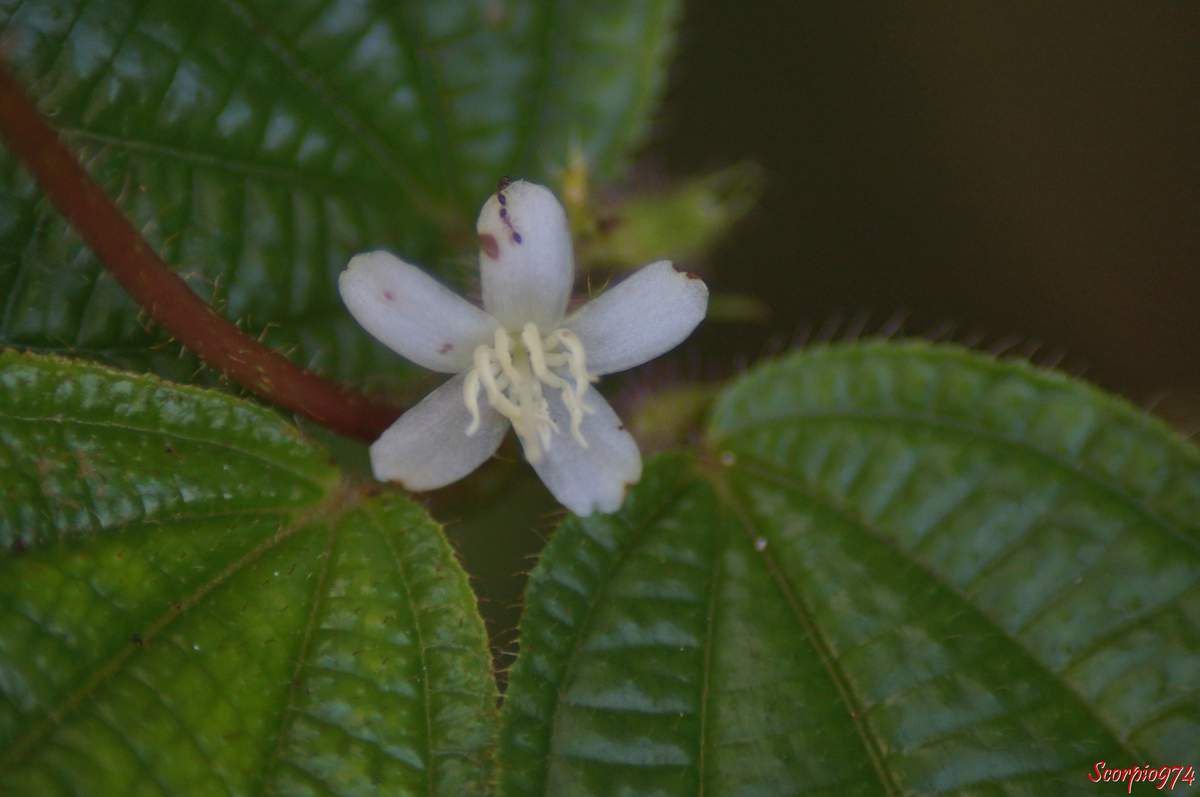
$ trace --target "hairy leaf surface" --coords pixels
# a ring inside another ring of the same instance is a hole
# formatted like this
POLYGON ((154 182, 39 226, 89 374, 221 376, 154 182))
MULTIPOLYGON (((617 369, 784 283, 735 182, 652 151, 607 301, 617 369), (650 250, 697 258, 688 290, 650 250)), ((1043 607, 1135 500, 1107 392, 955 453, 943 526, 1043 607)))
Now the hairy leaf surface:
POLYGON ((1121 766, 1191 761, 1200 743, 1200 452, 1145 415, 1072 379, 944 346, 846 345, 791 356, 753 371, 724 391, 710 420, 708 453, 658 459, 618 515, 566 521, 531 577, 521 643, 502 718, 501 775, 504 794, 934 794, 1091 794, 1097 788, 1086 777, 1098 760, 1121 766))
MULTIPOLYGON (((569 146, 578 146, 601 178, 613 174, 642 132, 657 96, 677 5, 676 0, 621 0, 604 4, 547 0, 399 4, 364 0, 220 0, 198 3, 157 0, 0 0, 0 43, 30 92, 92 173, 172 267, 227 315, 304 364, 336 377, 396 385, 414 372, 357 328, 337 297, 334 278, 354 252, 385 247, 461 286, 475 283, 472 240, 475 214, 501 175, 516 174, 547 181, 567 162, 569 146)), ((194 379, 198 364, 156 330, 145 330, 134 307, 5 149, 0 162, 0 343, 93 357, 182 379, 194 379)))
POLYGON ((0 788, 4 794, 477 794, 486 788, 494 729, 496 695, 483 627, 469 586, 440 530, 416 505, 398 496, 365 497, 344 488, 323 451, 302 439, 274 413, 220 394, 83 364, 10 353, 0 355, 0 537, 7 550, 0 563, 0 788))

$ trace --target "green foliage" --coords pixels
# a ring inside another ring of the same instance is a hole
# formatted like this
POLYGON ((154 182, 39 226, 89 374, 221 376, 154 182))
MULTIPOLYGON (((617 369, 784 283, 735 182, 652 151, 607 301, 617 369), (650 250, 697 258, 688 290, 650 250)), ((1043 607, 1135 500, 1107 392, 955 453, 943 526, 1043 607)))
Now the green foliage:
MULTIPOLYGON (((792 792, 925 794, 933 791, 1088 792, 1091 764, 1186 760, 1197 747, 1200 698, 1200 454, 1156 421, 1074 380, 946 347, 861 344, 815 350, 760 367, 721 392, 711 413, 705 450, 656 458, 619 514, 566 520, 541 558, 528 589, 520 649, 502 715, 497 789, 503 794, 792 792)), ((439 529, 410 501, 347 489, 325 454, 270 411, 228 396, 74 362, 10 353, 0 355, 0 482, 3 486, 0 569, 0 788, 7 793, 481 793, 490 789, 496 694, 483 629, 468 585, 439 529)))
MULTIPOLYGON (((552 180, 574 143, 601 177, 613 174, 642 132, 657 96, 677 5, 674 0, 621 0, 609 3, 497 0, 422 4, 332 0, 227 0, 189 4, 169 0, 0 0, 0 41, 22 80, 86 166, 153 245, 201 296, 299 362, 339 378, 396 385, 415 372, 360 330, 341 306, 334 279, 354 252, 387 247, 461 285, 474 282, 473 229, 476 210, 504 173, 552 180)), ((140 321, 137 310, 5 150, 0 153, 0 342, 43 351, 73 353, 185 380, 196 378, 197 361, 140 321)))
POLYGON ((0 539, 8 550, 0 563, 0 792, 7 794, 412 793, 458 795, 485 790, 494 732, 496 695, 483 627, 469 586, 440 530, 416 505, 395 495, 369 498, 345 488, 322 450, 304 440, 274 413, 223 395, 74 362, 9 353, 0 354, 0 539))
MULTIPOLYGON (((441 529, 405 497, 366 489, 363 447, 331 441, 346 469, 274 412, 229 396, 71 360, 0 351, 0 786, 2 794, 553 794, 760 794, 1093 793, 1092 764, 1190 763, 1200 745, 1200 453, 1143 413, 1068 378, 942 346, 861 344, 815 349, 762 366, 730 385, 692 385, 658 392, 626 420, 648 445, 690 447, 652 461, 620 513, 563 522, 530 578, 517 660, 500 718, 487 641, 474 597, 441 529)), ((196 292, 298 362, 337 378, 412 390, 416 371, 367 337, 341 307, 334 280, 353 252, 388 247, 469 292, 474 281, 473 218, 480 203, 503 174, 565 181, 582 260, 619 269, 663 257, 693 260, 748 209, 760 186, 756 170, 740 166, 600 210, 588 205, 588 181, 616 176, 654 109, 678 4, 675 0, 480 0, 424 4, 344 0, 0 0, 0 50, 89 171, 196 292)), ((5 150, 0 157, 0 345, 72 354, 191 381, 211 379, 146 321, 5 150)), ((502 462, 437 499, 497 611, 500 649, 516 570, 535 537, 507 535, 555 512, 528 470, 502 462)), ((715 290, 709 318, 761 320, 763 307, 715 290)))
POLYGON ((520 652, 502 713, 501 788, 502 794, 975 793, 1093 793, 1086 775, 1100 759, 1115 765, 1190 762, 1200 740, 1200 454, 1156 421, 1071 379, 945 347, 880 345, 823 348, 760 367, 724 391, 710 420, 708 453, 657 459, 618 515, 567 520, 545 551, 528 589, 520 652))
POLYGON ((752 163, 744 163, 681 181, 664 190, 622 197, 619 204, 594 210, 591 217, 575 221, 585 260, 623 269, 635 269, 655 260, 667 258, 689 265, 701 260, 724 235, 754 207, 762 191, 762 171, 752 163))

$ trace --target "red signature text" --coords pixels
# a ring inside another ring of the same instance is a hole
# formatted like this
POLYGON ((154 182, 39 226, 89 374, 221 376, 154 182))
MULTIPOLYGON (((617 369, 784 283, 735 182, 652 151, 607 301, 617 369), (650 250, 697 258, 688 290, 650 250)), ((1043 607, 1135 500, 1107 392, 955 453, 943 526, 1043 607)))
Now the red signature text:
POLYGON ((1132 793, 1134 783, 1144 782, 1155 786, 1157 790, 1173 790, 1180 781, 1189 786, 1195 783, 1195 773, 1192 765, 1173 765, 1153 766, 1147 765, 1119 768, 1110 768, 1105 761, 1099 761, 1094 766, 1093 772, 1086 775, 1091 782, 1127 783, 1127 793, 1132 793))

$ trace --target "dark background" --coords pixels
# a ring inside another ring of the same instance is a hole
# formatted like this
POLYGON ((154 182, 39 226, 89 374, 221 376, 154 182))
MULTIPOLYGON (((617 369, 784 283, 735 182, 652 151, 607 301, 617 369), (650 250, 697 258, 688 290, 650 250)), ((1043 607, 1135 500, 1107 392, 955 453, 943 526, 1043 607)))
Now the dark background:
POLYGON ((847 333, 868 313, 875 328, 896 310, 908 310, 907 332, 938 331, 960 341, 1042 343, 1040 357, 1056 360, 1143 405, 1156 404, 1182 426, 1200 403, 1200 169, 1200 2, 813 3, 781 2, 687 2, 666 96, 645 156, 657 168, 679 177, 749 158, 766 168, 766 190, 756 211, 722 244, 712 258, 716 286, 758 295, 776 310, 770 329, 747 327, 718 335, 751 355, 810 326, 847 333))
MULTIPOLYGON (((903 331, 999 348, 1040 344, 1036 359, 1064 367, 1161 413, 1187 433, 1200 428, 1200 184, 1200 2, 1042 3, 897 3, 709 2, 687 1, 665 99, 639 163, 643 176, 684 178, 749 159, 765 168, 765 191, 757 207, 710 256, 707 277, 713 289, 751 293, 774 309, 769 325, 705 324, 672 363, 648 366, 644 371, 719 373, 802 338, 841 337, 878 329, 899 310, 908 313, 903 331)), ((511 661, 524 574, 562 514, 512 450, 473 477, 472 512, 460 520, 461 486, 443 492, 444 519, 475 582, 504 667, 511 661)), ((619 400, 630 391, 619 383, 606 387, 619 400)))

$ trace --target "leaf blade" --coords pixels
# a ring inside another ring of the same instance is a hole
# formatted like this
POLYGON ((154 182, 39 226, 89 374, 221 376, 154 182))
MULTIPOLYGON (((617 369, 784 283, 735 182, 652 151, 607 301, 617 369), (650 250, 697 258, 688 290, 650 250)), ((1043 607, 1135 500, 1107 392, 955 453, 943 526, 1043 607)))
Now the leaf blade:
POLYGON ((1086 793, 1093 762, 1165 760, 1184 755, 1200 737, 1193 718, 1200 685, 1189 662, 1200 661, 1195 622, 1200 606, 1200 562, 1194 547, 1200 455, 1161 424, 1074 380, 946 347, 861 344, 814 349, 756 369, 725 390, 711 415, 708 455, 656 461, 619 516, 564 523, 531 578, 520 653, 501 718, 501 793, 600 792, 620 787, 679 794, 749 790, 911 794, 985 791, 1086 793), (655 680, 660 658, 685 647, 705 652, 675 659, 667 670, 677 683, 705 684, 683 701, 655 680), (707 502, 704 512, 646 511, 670 490, 689 490, 707 502), (690 604, 672 606, 661 594, 684 581, 690 604), (658 647, 609 649, 611 639, 655 641, 658 647), (604 622, 580 628, 575 600, 604 622), (587 541, 603 532, 614 536, 601 557, 587 541), (651 755, 671 738, 677 758, 651 755))
POLYGON ((108 487, 110 503, 130 513, 98 513, 94 523, 72 525, 38 512, 14 513, 26 494, 4 493, 4 517, 24 518, 10 533, 34 532, 31 540, 0 560, 0 785, 17 793, 123 794, 143 788, 168 793, 245 792, 268 787, 296 792, 482 793, 489 775, 496 696, 483 625, 465 577, 440 529, 416 505, 396 495, 364 498, 346 490, 321 449, 306 441, 272 412, 225 395, 90 365, 8 352, 0 357, 0 433, 20 460, 0 463, 0 473, 22 475, 39 490, 50 477, 27 462, 79 446, 93 454, 97 482, 108 487), (43 439, 25 418, 35 410, 54 424, 72 424, 71 438, 43 439), (174 503, 142 501, 167 477, 191 486, 174 503), (288 475, 308 491, 288 491, 288 475))
MULTIPOLYGON (((0 8, 0 30, 9 42, 14 67, 97 181, 198 294, 299 363, 340 379, 396 387, 412 384, 418 373, 356 327, 339 302, 334 280, 352 254, 372 248, 390 248, 461 288, 476 281, 466 259, 476 210, 499 176, 519 170, 545 182, 567 160, 566 130, 607 124, 587 146, 605 175, 632 144, 655 97, 676 3, 660 0, 568 9, 552 52, 531 48, 541 18, 558 6, 553 2, 442 4, 397 8, 359 2, 239 0, 185 7, 163 1, 100 3, 90 0, 31 0, 0 8), (607 36, 567 59, 568 44, 594 26, 607 36), (527 115, 554 122, 518 140, 518 125, 527 115), (584 90, 597 75, 623 89, 608 97, 584 90), (553 70, 555 93, 529 90, 537 75, 553 70)), ((178 381, 212 378, 159 331, 142 329, 134 306, 36 190, 9 153, 0 153, 0 227, 0 283, 8 300, 0 324, 0 341, 34 350, 96 357, 116 366, 153 369, 178 381)))
POLYGON ((18 550, 86 534, 120 530, 123 526, 235 513, 296 511, 314 503, 337 486, 338 474, 322 460, 322 453, 270 410, 214 393, 171 384, 151 376, 134 375, 56 358, 34 357, 0 351, 0 444, 7 456, 0 463, 5 485, 3 521, 0 525, 0 546, 18 550), (128 460, 141 462, 146 471, 133 490, 122 477, 128 460), (224 458, 215 467, 213 456, 224 458))

